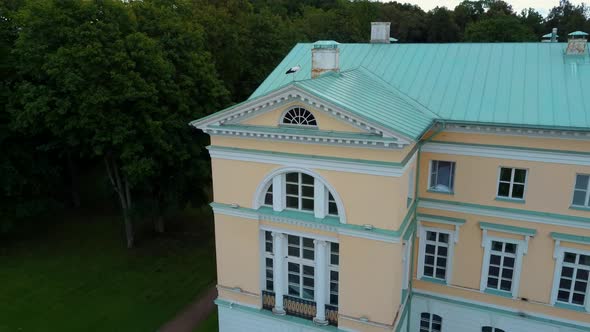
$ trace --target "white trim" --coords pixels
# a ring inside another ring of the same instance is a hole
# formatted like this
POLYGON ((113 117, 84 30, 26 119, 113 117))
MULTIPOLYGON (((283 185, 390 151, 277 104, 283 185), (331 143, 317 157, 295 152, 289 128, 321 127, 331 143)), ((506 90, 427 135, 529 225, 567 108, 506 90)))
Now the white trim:
POLYGON ((320 178, 314 176, 314 217, 321 219, 325 218, 327 214, 326 208, 326 204, 327 192, 326 187, 323 182, 320 178))
MULTIPOLYGON (((515 253, 515 259, 513 271, 513 276, 511 282, 512 287, 511 292, 513 298, 516 299, 518 296, 520 282, 520 278, 522 270, 522 263, 523 257, 528 250, 528 236, 526 236, 526 240, 518 240, 509 238, 493 236, 488 236, 487 229, 483 229, 482 246, 484 249, 484 253, 482 265, 482 270, 480 284, 480 291, 484 292, 487 288, 487 282, 490 262, 491 246, 492 241, 495 241, 514 244, 518 247, 515 253)), ((501 281, 501 276, 498 279, 499 286, 501 281)))
POLYGON ((513 200, 517 202, 523 202, 526 200, 526 196, 528 184, 529 174, 529 168, 524 168, 508 166, 504 166, 500 165, 497 172, 497 176, 495 197, 499 199, 509 200, 513 200), (504 183, 507 181, 501 180, 501 173, 503 168, 511 170, 511 177, 508 182, 509 186, 509 191, 508 196, 499 196, 499 187, 501 182, 504 183), (521 198, 515 197, 517 198, 513 197, 513 189, 515 184, 520 185, 524 185, 523 192, 523 197, 521 198), (515 176, 516 170, 525 170, 525 183, 515 183, 515 176))
POLYGON ((512 127, 488 125, 489 126, 481 125, 465 125, 461 124, 445 123, 445 132, 464 133, 472 133, 507 136, 523 136, 532 137, 575 140, 590 140, 590 132, 584 132, 568 130, 539 129, 516 127, 512 127))
MULTIPOLYGON (((274 184, 275 178, 281 178, 283 191, 280 196, 275 199, 280 200, 284 200, 285 199, 283 194, 285 189, 284 184, 284 174, 293 172, 306 174, 318 180, 332 195, 337 204, 340 223, 346 224, 346 215, 343 202, 337 191, 328 182, 325 178, 316 172, 312 171, 312 170, 300 167, 281 167, 276 169, 275 169, 265 176, 256 189, 252 205, 253 209, 258 209, 263 205, 265 192, 264 188, 268 182, 273 181, 274 184)), ((283 205, 275 207, 273 204, 273 210, 277 211, 281 211, 285 209, 285 205, 283 201, 283 205), (281 207, 284 207, 278 210, 276 209, 281 207)), ((273 184, 273 203, 275 202, 274 194, 276 189, 273 184)), ((315 192, 316 183, 314 179, 314 190, 315 192)), ((314 200, 314 208, 318 202, 314 200)))
POLYGON ((538 317, 536 318, 553 320, 557 322, 561 322, 569 324, 587 327, 590 327, 590 322, 586 322, 566 319, 556 316, 552 316, 535 312, 528 312, 521 309, 514 308, 514 307, 498 305, 479 301, 471 300, 467 298, 463 297, 459 297, 448 295, 426 290, 421 289, 417 288, 413 288, 412 292, 417 296, 423 295, 436 297, 450 300, 454 302, 466 304, 471 304, 490 308, 491 309, 501 310, 518 314, 523 313, 527 316, 538 317))
POLYGON ((411 278, 411 269, 410 267, 412 259, 413 245, 413 237, 410 237, 409 239, 403 242, 403 251, 402 262, 403 266, 402 285, 402 290, 409 290, 409 281, 411 278))
MULTIPOLYGON (((420 239, 419 244, 418 269, 417 274, 418 279, 424 278, 424 262, 426 242, 426 232, 430 231, 438 233, 443 233, 448 235, 447 252, 445 272, 445 278, 444 282, 448 285, 451 283, 452 277, 452 273, 454 250, 455 239, 457 235, 457 230, 453 231, 446 229, 437 228, 431 227, 425 227, 420 224, 418 226, 418 232, 417 234, 420 239)), ((437 264, 436 260, 433 262, 434 266, 433 271, 434 275, 436 275, 436 268, 437 264)), ((437 279, 436 277, 425 276, 429 278, 437 279)))
MULTIPOLYGON (((557 301, 557 298, 561 276, 561 272, 563 265, 565 251, 580 255, 586 255, 590 256, 590 251, 567 247, 565 246, 561 246, 561 241, 556 239, 555 243, 554 254, 555 263, 554 276, 552 287, 550 302, 551 305, 555 305, 557 301)), ((587 285, 585 297, 585 303, 583 307, 585 308, 586 312, 590 312, 590 285, 587 285)))
POLYGON ((212 206, 213 212, 216 214, 220 214, 237 217, 254 220, 260 220, 259 215, 257 212, 253 211, 246 211, 242 209, 239 209, 239 205, 236 209, 229 207, 220 207, 212 206))
POLYGON ((445 154, 472 156, 503 159, 563 164, 585 166, 590 166, 590 155, 585 155, 563 152, 530 150, 505 147, 498 147, 470 145, 446 143, 438 143, 430 142, 423 145, 422 151, 427 152, 445 154))
POLYGON ((379 234, 373 233, 369 233, 369 231, 364 231, 348 229, 340 228, 336 231, 341 235, 344 235, 372 240, 384 242, 389 243, 400 243, 402 237, 394 237, 386 235, 379 234))
POLYGON ((571 205, 572 207, 583 208, 590 208, 590 179, 589 180, 586 189, 576 189, 577 182, 578 176, 588 176, 590 177, 590 174, 582 173, 575 173, 574 185, 572 189, 571 201, 571 205), (578 205, 574 204, 574 198, 576 190, 580 191, 584 190, 586 193, 584 203, 583 205, 578 205))
POLYGON ((295 86, 289 85, 265 96, 244 103, 231 110, 217 114, 205 119, 195 120, 189 124, 204 131, 208 125, 214 124, 221 125, 225 123, 237 123, 255 115, 270 111, 274 109, 275 105, 295 101, 301 104, 305 104, 321 112, 323 112, 353 126, 368 132, 378 134, 384 137, 393 137, 398 139, 398 144, 403 145, 410 144, 413 140, 387 128, 377 123, 371 123, 335 105, 314 96, 302 89, 295 86))
POLYGON ((284 126, 294 128, 301 128, 316 129, 320 127, 317 118, 313 112, 307 108, 306 107, 295 104, 296 105, 292 105, 283 111, 280 116, 278 120, 277 126, 284 126), (311 114, 316 122, 316 125, 307 125, 289 124, 283 123, 284 118, 287 113, 296 108, 297 108, 305 110, 311 114))
POLYGON ((463 213, 474 214, 482 216, 493 217, 522 221, 545 224, 580 228, 585 229, 590 229, 590 224, 582 222, 572 221, 565 219, 558 218, 547 216, 534 216, 524 213, 510 212, 481 208, 457 205, 440 202, 432 202, 420 200, 418 207, 421 208, 435 209, 453 212, 458 212, 463 213))
POLYGON ((246 151, 241 151, 218 149, 214 146, 209 146, 208 148, 211 158, 242 161, 289 166, 296 165, 303 168, 310 168, 326 170, 348 172, 369 175, 374 175, 392 177, 400 177, 404 175, 405 171, 410 165, 416 156, 416 152, 404 166, 386 165, 381 165, 348 160, 336 160, 317 158, 303 158, 295 156, 279 155, 275 155, 261 151, 261 153, 246 151))
POLYGON ((260 230, 264 231, 268 231, 301 237, 312 238, 310 239, 325 241, 330 242, 339 243, 338 238, 333 236, 320 235, 318 234, 298 231, 267 225, 260 225, 260 230))

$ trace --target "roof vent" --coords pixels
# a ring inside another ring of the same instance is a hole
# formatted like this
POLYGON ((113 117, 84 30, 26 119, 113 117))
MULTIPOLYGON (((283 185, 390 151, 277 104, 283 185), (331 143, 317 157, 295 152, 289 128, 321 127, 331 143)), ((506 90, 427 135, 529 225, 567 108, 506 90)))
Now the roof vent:
POLYGON ((542 42, 550 42, 555 43, 559 40, 556 39, 559 37, 557 33, 558 29, 557 28, 553 28, 551 33, 547 34, 542 36, 543 39, 542 42))
POLYGON ((371 38, 370 42, 373 43, 390 43, 390 27, 391 23, 389 22, 372 22, 371 25, 371 38))
POLYGON ((312 50, 312 70, 311 77, 315 78, 327 72, 339 72, 339 52, 338 43, 334 41, 319 41, 314 44, 312 50))
POLYGON ((568 55, 582 55, 586 54, 586 51, 588 34, 584 32, 580 31, 576 31, 568 34, 568 43, 565 54, 568 55))

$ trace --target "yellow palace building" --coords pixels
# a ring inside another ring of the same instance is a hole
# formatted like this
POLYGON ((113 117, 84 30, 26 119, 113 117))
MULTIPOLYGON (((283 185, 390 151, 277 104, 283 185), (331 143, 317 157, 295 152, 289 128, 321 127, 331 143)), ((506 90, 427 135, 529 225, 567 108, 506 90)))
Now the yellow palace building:
POLYGON ((389 23, 376 22, 371 25, 371 43, 343 45, 333 41, 297 44, 247 101, 191 123, 209 134, 213 181, 218 285, 217 305, 221 332, 246 331, 276 331, 559 332, 590 331, 590 60, 585 32, 570 33, 568 43, 390 44, 389 23))

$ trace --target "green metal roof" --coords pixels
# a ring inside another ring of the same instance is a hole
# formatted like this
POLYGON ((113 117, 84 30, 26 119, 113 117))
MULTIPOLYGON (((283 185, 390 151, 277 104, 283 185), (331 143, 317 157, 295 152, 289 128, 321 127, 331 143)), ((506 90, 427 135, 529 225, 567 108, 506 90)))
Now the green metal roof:
POLYGON ((321 97, 340 104, 352 111, 414 137, 427 126, 427 122, 435 118, 421 108, 426 108, 436 114, 440 119, 459 122, 534 127, 544 127, 570 129, 590 129, 590 95, 586 92, 590 84, 590 65, 578 64, 576 70, 572 70, 572 64, 564 59, 565 43, 492 43, 428 44, 339 44, 341 75, 323 76, 319 79, 309 80, 311 75, 311 49, 313 44, 304 43, 296 45, 277 67, 250 97, 255 98, 292 83, 305 88, 321 97), (294 75, 284 75, 285 69, 301 64, 302 69, 294 75), (384 107, 392 103, 396 107, 384 107))
POLYGON ((588 36, 588 33, 587 33, 580 31, 577 31, 573 32, 567 35, 570 36, 588 36))
POLYGON ((360 68, 353 70, 336 73, 327 73, 318 78, 299 81, 292 83, 294 85, 321 99, 340 107, 371 123, 376 123, 412 139, 419 138, 430 125, 436 116, 365 69, 360 68))

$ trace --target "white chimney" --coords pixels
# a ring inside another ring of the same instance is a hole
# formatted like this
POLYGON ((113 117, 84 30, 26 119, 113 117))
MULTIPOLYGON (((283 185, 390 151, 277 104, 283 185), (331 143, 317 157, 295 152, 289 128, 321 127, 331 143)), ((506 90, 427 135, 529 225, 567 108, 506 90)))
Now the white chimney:
POLYGON ((552 30, 551 37, 551 42, 553 43, 557 42, 558 34, 557 35, 558 30, 557 28, 553 28, 552 30))
POLYGON ((339 72, 339 52, 338 43, 334 41, 319 41, 314 44, 312 50, 312 70, 311 77, 315 78, 327 72, 339 72))
POLYGON ((390 43, 390 27, 391 23, 389 22, 371 22, 371 38, 370 42, 373 43, 390 43))

